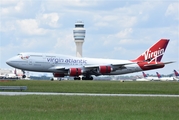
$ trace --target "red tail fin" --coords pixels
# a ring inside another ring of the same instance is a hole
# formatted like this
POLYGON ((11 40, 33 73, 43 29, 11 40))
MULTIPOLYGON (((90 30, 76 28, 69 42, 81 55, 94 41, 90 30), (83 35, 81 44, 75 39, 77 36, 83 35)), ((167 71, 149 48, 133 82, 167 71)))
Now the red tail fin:
POLYGON ((161 76, 157 71, 156 73, 158 78, 161 78, 161 76))
POLYGON ((151 47, 148 49, 136 59, 134 60, 137 61, 141 61, 156 62, 160 62, 162 58, 163 54, 164 54, 169 41, 169 39, 162 39, 160 40, 151 47))
POLYGON ((175 70, 174 69, 175 76, 179 76, 179 73, 175 70))
POLYGON ((142 71, 144 78, 148 76, 143 72, 142 71))

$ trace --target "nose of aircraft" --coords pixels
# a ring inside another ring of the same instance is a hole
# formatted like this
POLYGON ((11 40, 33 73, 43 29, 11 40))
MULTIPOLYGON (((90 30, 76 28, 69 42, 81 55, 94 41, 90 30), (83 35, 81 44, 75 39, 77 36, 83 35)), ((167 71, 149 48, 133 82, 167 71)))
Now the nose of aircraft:
POLYGON ((15 64, 17 60, 17 57, 15 57, 8 59, 6 62, 6 64, 10 65, 10 66, 14 67, 15 64))
POLYGON ((7 60, 6 63, 7 64, 11 66, 12 58, 11 58, 7 60))

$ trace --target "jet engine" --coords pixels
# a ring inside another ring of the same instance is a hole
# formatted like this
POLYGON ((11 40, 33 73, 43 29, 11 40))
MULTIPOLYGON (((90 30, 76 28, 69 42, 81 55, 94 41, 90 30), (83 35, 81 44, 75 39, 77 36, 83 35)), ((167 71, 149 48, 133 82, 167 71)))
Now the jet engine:
POLYGON ((81 68, 70 68, 68 73, 70 77, 71 76, 78 76, 82 74, 82 72, 81 68))
POLYGON ((98 71, 98 72, 102 74, 106 73, 110 73, 112 70, 111 66, 99 66, 98 71))
POLYGON ((53 73, 53 76, 56 77, 64 77, 64 74, 62 73, 53 73))

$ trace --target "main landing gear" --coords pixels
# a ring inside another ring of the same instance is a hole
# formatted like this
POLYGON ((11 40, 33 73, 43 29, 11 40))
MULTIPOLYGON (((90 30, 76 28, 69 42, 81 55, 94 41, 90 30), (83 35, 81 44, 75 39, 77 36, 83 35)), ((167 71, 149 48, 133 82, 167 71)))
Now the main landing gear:
POLYGON ((74 80, 81 80, 81 78, 79 77, 74 77, 74 80))
POLYGON ((82 80, 93 80, 93 77, 82 77, 82 80))
POLYGON ((74 80, 93 80, 93 77, 91 76, 89 77, 81 77, 83 78, 79 77, 74 77, 74 80))

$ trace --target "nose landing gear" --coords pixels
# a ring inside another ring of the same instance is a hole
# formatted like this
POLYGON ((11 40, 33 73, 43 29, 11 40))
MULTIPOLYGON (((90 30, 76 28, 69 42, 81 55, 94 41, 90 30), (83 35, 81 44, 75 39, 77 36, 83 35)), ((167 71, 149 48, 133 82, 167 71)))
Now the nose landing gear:
POLYGON ((22 78, 26 78, 25 72, 26 71, 22 70, 23 73, 22 78))

